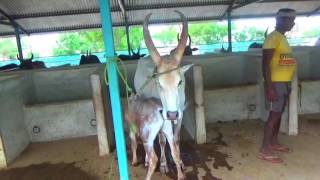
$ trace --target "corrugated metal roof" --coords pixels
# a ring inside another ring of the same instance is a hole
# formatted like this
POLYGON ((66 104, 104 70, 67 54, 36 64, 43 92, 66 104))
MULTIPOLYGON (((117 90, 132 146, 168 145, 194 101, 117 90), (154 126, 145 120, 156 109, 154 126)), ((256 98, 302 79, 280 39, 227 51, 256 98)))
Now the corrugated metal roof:
MULTIPOLYGON (((151 12, 154 13, 150 21, 154 23, 169 23, 179 21, 178 16, 172 11, 175 9, 179 10, 185 14, 188 20, 192 21, 213 20, 220 20, 225 15, 226 11, 233 1, 233 5, 232 18, 260 17, 273 16, 279 8, 295 8, 300 15, 319 14, 320 0, 228 0, 121 0, 123 1, 128 19, 128 25, 140 25, 146 15, 151 12)), ((28 33, 36 33, 58 31, 97 28, 101 27, 101 21, 99 11, 99 5, 98 0, 7 0, 0 0, 0 36, 9 35, 14 35, 14 28, 1 24, 1 22, 8 22, 7 17, 14 21, 24 29, 28 33)), ((110 0, 111 5, 113 26, 125 26, 125 21, 117 0, 110 0)))

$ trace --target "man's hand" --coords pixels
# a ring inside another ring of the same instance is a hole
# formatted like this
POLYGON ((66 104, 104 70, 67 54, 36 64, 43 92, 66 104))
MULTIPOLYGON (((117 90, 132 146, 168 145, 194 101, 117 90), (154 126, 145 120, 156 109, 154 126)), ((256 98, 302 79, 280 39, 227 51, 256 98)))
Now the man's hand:
POLYGON ((275 91, 273 86, 272 85, 272 84, 268 85, 266 87, 266 93, 265 91, 266 95, 266 98, 271 102, 276 101, 277 99, 277 95, 275 91))

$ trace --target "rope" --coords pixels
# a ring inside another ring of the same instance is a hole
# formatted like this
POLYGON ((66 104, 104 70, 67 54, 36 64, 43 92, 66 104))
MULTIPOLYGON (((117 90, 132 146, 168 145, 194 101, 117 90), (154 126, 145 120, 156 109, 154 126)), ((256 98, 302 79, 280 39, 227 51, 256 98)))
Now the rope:
POLYGON ((150 77, 149 75, 147 81, 143 84, 137 92, 138 95, 139 93, 140 92, 148 85, 151 80, 155 78, 160 76, 161 75, 174 71, 180 69, 180 67, 175 68, 167 71, 165 71, 161 73, 156 73, 156 69, 157 71, 156 66, 153 71, 153 73, 150 77))
POLYGON ((121 72, 121 71, 118 65, 117 67, 116 65, 118 74, 125 86, 126 98, 128 106, 129 104, 129 93, 132 93, 133 91, 131 87, 129 86, 127 78, 127 71, 126 67, 121 59, 117 57, 107 57, 109 61, 107 61, 104 71, 104 76, 105 84, 108 85, 109 85, 109 82, 107 78, 107 68, 111 60, 112 61, 116 63, 120 62, 122 68, 124 72, 121 72))
MULTIPOLYGON (((126 99, 128 108, 129 108, 129 93, 131 93, 133 92, 132 88, 128 85, 127 74, 127 69, 123 62, 120 58, 116 57, 109 57, 104 70, 104 80, 106 85, 109 85, 109 82, 107 78, 107 68, 111 60, 112 61, 116 63, 120 62, 122 68, 124 72, 121 72, 119 66, 115 66, 117 67, 117 71, 121 79, 125 86, 126 99)), ((130 130, 135 133, 137 132, 137 129, 134 123, 130 123, 129 126, 130 130)))

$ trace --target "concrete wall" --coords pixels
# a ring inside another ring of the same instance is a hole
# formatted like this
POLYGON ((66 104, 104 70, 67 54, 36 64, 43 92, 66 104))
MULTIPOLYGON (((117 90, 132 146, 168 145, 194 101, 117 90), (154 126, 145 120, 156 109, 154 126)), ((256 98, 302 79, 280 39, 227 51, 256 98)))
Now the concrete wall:
POLYGON ((320 87, 320 81, 303 81, 302 83, 301 81, 301 86, 298 96, 298 110, 299 114, 312 114, 319 113, 320 111, 320 95, 319 91, 320 87))
POLYGON ((32 85, 25 82, 30 81, 30 77, 26 76, 25 77, 19 76, 14 77, 6 78, 0 81, 0 100, 1 104, 0 113, 0 129, 4 148, 6 155, 6 161, 9 163, 13 161, 24 149, 30 142, 30 138, 28 133, 25 127, 24 114, 23 107, 25 103, 29 101, 32 97, 32 85), (30 96, 26 96, 26 94, 30 94, 30 96))
POLYGON ((83 99, 87 99, 91 98, 91 88, 89 76, 93 73, 97 71, 98 67, 96 66, 87 66, 79 68, 59 69, 47 71, 38 71, 33 73, 33 77, 35 98, 35 103, 47 103, 56 102, 69 101, 83 99))
POLYGON ((96 123, 92 99, 86 100, 69 101, 62 103, 51 103, 43 104, 29 105, 25 106, 25 120, 27 129, 32 142, 50 141, 63 139, 67 138, 80 137, 88 136, 97 134, 96 123))
POLYGON ((209 123, 220 121, 228 121, 239 120, 252 119, 256 119, 260 116, 257 112, 257 102, 256 91, 257 85, 248 85, 246 86, 240 86, 229 88, 221 88, 213 90, 205 91, 205 99, 206 121, 209 123))

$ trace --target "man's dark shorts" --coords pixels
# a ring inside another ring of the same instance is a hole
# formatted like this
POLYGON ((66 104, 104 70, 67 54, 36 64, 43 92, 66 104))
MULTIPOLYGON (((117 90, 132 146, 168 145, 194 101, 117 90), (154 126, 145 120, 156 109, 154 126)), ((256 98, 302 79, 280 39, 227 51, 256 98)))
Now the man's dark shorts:
POLYGON ((272 84, 277 95, 277 99, 276 100, 271 102, 266 98, 266 104, 267 110, 275 112, 281 112, 283 111, 286 104, 288 100, 289 96, 291 92, 291 82, 273 82, 272 84))

